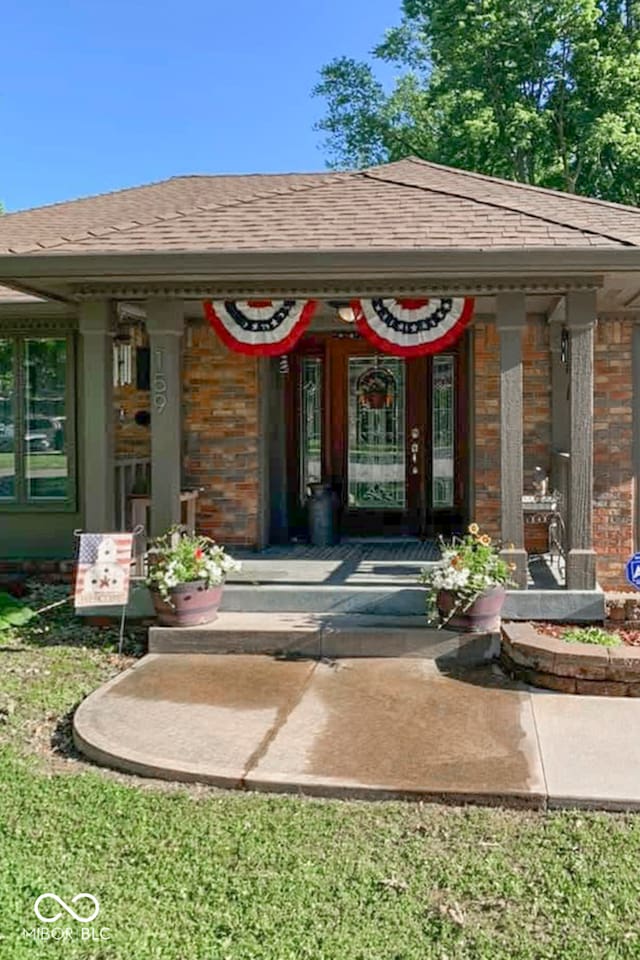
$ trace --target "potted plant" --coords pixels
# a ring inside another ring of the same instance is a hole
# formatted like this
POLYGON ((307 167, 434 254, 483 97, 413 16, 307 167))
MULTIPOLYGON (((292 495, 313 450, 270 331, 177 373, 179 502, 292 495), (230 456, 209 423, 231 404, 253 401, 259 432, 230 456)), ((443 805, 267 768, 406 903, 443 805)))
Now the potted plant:
POLYGON ((423 569, 418 581, 429 588, 428 608, 432 610, 436 606, 440 616, 440 626, 448 626, 463 632, 492 631, 499 628, 501 612, 508 586, 512 585, 511 575, 514 565, 510 565, 500 556, 499 548, 488 535, 481 533, 478 524, 472 523, 463 537, 455 537, 448 543, 441 538, 441 560, 435 567, 423 569))
POLYGON ((167 534, 154 540, 149 551, 149 568, 147 578, 159 622, 164 625, 182 627, 207 623, 216 619, 225 580, 228 574, 240 570, 241 564, 225 552, 224 548, 208 537, 182 533, 179 528, 172 528, 167 534))

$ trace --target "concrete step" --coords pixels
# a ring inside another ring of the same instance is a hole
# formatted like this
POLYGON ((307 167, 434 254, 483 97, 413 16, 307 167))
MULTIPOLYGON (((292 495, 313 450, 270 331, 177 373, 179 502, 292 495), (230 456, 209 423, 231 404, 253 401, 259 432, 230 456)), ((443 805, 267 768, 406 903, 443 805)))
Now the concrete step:
MULTIPOLYGON (((423 587, 410 585, 333 585, 296 583, 257 583, 249 584, 228 582, 225 586, 221 608, 224 612, 292 612, 326 614, 346 613, 364 615, 424 617, 426 601, 426 593, 423 587)), ((580 622, 591 622, 603 620, 605 611, 604 595, 602 591, 573 591, 558 589, 554 590, 518 590, 508 591, 502 615, 504 619, 521 620, 537 619, 580 622)))
POLYGON ((221 610, 231 612, 282 612, 376 614, 392 616, 424 616, 426 604, 425 589, 417 586, 365 585, 332 585, 296 583, 265 583, 243 584, 227 582, 225 586, 221 610))
MULTIPOLYGON (((258 582, 250 583, 226 582, 220 611, 232 613, 289 613, 333 615, 344 614, 383 617, 413 617, 424 623, 426 596, 424 588, 413 585, 377 583, 335 585, 331 584, 295 582, 258 582)), ((604 620, 605 610, 604 592, 600 591, 530 590, 508 591, 502 616, 507 620, 549 620, 575 622, 595 622, 604 620)), ((154 609, 148 589, 140 580, 132 584, 126 619, 148 620, 154 617, 154 609)), ((109 616, 119 619, 121 615, 120 607, 80 608, 79 616, 109 616)))
POLYGON ((441 667, 450 664, 471 665, 493 659, 499 652, 499 634, 464 634, 426 627, 424 617, 365 615, 338 615, 305 613, 221 612, 214 623, 189 628, 151 627, 149 631, 149 653, 182 653, 240 654, 245 653, 332 659, 362 657, 414 657, 435 660, 441 667))

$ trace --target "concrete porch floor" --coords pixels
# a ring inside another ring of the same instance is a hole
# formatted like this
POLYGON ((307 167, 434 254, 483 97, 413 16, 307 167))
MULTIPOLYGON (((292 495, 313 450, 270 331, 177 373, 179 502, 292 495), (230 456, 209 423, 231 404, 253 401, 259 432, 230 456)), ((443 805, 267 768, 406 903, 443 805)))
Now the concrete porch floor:
MULTIPOLYGON (((243 570, 229 577, 229 583, 288 584, 338 586, 380 586, 391 583, 395 585, 415 586, 417 578, 424 567, 434 565, 441 555, 436 540, 391 540, 380 537, 360 540, 345 540, 333 546, 317 547, 302 543, 270 546, 260 551, 233 549, 233 554, 243 562, 243 570)), ((563 589, 557 562, 546 555, 536 555, 529 558, 529 588, 547 590, 563 589)))
POLYGON ((370 798, 405 798, 516 804, 538 807, 571 805, 608 808, 640 808, 640 704, 637 700, 578 697, 536 691, 508 681, 495 666, 487 664, 441 672, 433 659, 282 660, 255 655, 152 654, 89 696, 79 707, 74 718, 74 738, 79 749, 98 763, 149 776, 245 789, 370 798))

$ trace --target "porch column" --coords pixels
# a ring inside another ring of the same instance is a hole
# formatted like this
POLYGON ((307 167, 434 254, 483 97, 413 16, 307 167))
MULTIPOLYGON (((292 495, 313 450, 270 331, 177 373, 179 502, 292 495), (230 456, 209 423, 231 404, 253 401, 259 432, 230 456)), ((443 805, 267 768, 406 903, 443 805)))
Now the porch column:
POLYGON ((523 392, 522 343, 526 320, 525 294, 518 292, 497 294, 496 320, 500 341, 500 452, 501 474, 501 534, 504 546, 501 553, 505 560, 515 566, 512 578, 520 589, 527 589, 527 555, 524 545, 524 527, 522 503, 523 485, 523 392))
POLYGON ((151 509, 150 532, 152 536, 163 535, 172 525, 181 523, 182 432, 181 425, 181 341, 184 330, 184 310, 182 301, 151 299, 146 302, 146 325, 150 340, 151 406, 151 509))
POLYGON ((111 532, 115 524, 115 492, 113 384, 112 305, 110 301, 92 301, 79 304, 78 318, 81 346, 80 424, 81 454, 80 487, 85 530, 92 532, 111 532))
POLYGON ((566 296, 567 310, 566 320, 570 338, 569 349, 570 362, 569 437, 569 489, 567 523, 567 540, 568 548, 566 577, 567 589, 580 590, 596 589, 596 561, 592 535, 593 466, 594 331, 596 320, 596 291, 570 291, 566 296))

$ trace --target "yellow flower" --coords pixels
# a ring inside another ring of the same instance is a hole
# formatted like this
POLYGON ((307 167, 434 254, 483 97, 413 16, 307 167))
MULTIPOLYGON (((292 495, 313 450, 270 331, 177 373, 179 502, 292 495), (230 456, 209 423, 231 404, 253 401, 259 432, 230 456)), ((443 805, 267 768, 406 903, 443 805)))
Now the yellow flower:
POLYGON ((485 534, 480 537, 480 543, 485 546, 489 546, 491 543, 491 538, 487 535, 485 534))
POLYGON ((469 525, 468 530, 469 533, 475 536, 478 535, 480 529, 477 523, 474 522, 469 525))

